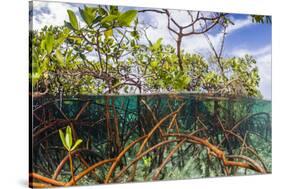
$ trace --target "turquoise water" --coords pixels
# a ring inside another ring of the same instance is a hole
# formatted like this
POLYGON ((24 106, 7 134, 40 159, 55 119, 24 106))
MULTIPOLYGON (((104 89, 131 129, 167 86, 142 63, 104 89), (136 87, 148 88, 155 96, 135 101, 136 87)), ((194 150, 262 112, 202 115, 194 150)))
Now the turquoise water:
MULTIPOLYGON (((225 153, 228 158, 237 155, 249 157, 269 173, 271 169, 271 101, 242 97, 217 97, 195 94, 164 94, 159 95, 107 96, 85 96, 77 98, 67 97, 60 99, 51 97, 33 100, 32 133, 32 157, 31 168, 33 172, 38 172, 46 176, 52 176, 57 166, 64 157, 65 153, 58 135, 58 129, 63 129, 68 125, 72 125, 78 138, 83 140, 80 149, 80 153, 90 165, 109 158, 114 158, 132 142, 142 136, 149 134, 153 129, 164 117, 168 116, 161 124, 160 128, 154 131, 144 148, 145 150, 166 140, 172 140, 176 138, 165 136, 172 133, 190 134, 202 139, 207 140, 225 153), (168 115, 177 111, 175 118, 168 115)), ((226 176, 225 171, 220 162, 215 156, 210 155, 206 147, 191 141, 185 143, 176 151, 162 170, 158 178, 163 180, 172 179, 193 178, 219 176, 226 176)), ((177 143, 172 143, 159 148, 155 149, 139 160, 134 180, 138 181, 151 180, 156 171, 177 143), (145 158, 151 159, 146 161, 145 158)), ((134 159, 140 149, 139 143, 127 152, 121 160, 120 165, 116 170, 116 174, 134 159)), ((228 175, 256 174, 256 172, 248 169, 240 168, 230 168, 228 175)), ((93 184, 97 182, 90 176, 80 180, 81 184, 93 184)), ((129 173, 125 173, 122 177, 118 178, 113 182, 128 182, 129 173)), ((100 170, 101 178, 105 177, 109 167, 100 170)), ((76 161, 77 173, 84 168, 76 161)), ((68 179, 67 174, 61 174, 60 179, 68 179)), ((245 161, 229 158, 234 161, 245 161)))

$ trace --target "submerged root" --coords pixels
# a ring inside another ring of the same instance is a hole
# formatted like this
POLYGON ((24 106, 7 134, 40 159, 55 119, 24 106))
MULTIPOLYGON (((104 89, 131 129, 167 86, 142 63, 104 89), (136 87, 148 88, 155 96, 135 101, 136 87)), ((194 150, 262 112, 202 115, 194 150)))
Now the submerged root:
MULTIPOLYGON (((51 173, 46 176, 40 171, 30 173, 30 187, 43 188, 58 186, 71 186, 82 180, 87 176, 91 176, 96 183, 108 183, 132 181, 139 176, 142 168, 143 179, 160 180, 165 174, 165 169, 171 161, 174 169, 177 166, 177 157, 181 162, 180 170, 182 168, 185 160, 191 157, 199 157, 204 150, 208 153, 199 158, 203 162, 208 166, 207 170, 211 169, 212 163, 211 159, 215 159, 222 170, 215 170, 225 175, 236 175, 238 169, 251 170, 260 174, 268 173, 265 162, 252 145, 247 141, 249 131, 244 132, 243 123, 256 116, 263 115, 270 116, 264 112, 247 115, 243 118, 233 124, 233 127, 227 127, 218 115, 214 116, 217 121, 217 125, 210 125, 203 119, 201 119, 200 114, 196 115, 195 121, 190 128, 186 129, 184 122, 185 118, 182 113, 186 103, 179 103, 175 108, 168 102, 170 113, 167 113, 159 118, 156 107, 151 106, 148 101, 140 100, 144 106, 146 114, 142 115, 143 120, 130 123, 130 128, 123 126, 127 123, 126 117, 119 116, 119 109, 113 105, 109 104, 108 98, 103 113, 98 120, 94 120, 86 126, 76 124, 81 116, 86 114, 87 108, 93 103, 87 100, 74 115, 74 119, 70 119, 65 112, 54 105, 54 109, 58 110, 58 114, 65 119, 60 118, 60 122, 52 119, 47 123, 46 116, 40 116, 40 113, 45 112, 43 104, 33 114, 37 121, 41 122, 33 135, 37 139, 43 136, 43 140, 39 142, 41 148, 47 153, 52 149, 55 156, 47 159, 41 153, 42 159, 40 167, 46 167, 47 172, 51 173), (75 170, 72 179, 62 182, 59 176, 65 174, 65 166, 69 160, 69 156, 64 154, 59 147, 49 149, 49 143, 54 135, 61 126, 56 127, 58 123, 63 124, 70 123, 76 136, 82 136, 86 135, 78 129, 81 127, 88 128, 87 135, 95 134, 95 137, 100 137, 96 133, 97 129, 103 128, 101 135, 107 139, 100 144, 92 147, 90 146, 91 138, 87 139, 88 142, 86 148, 82 148, 71 152, 74 164, 80 169, 75 170), (232 148, 233 154, 225 147, 225 143, 232 148), (95 152, 91 155, 85 156, 86 152, 91 150, 95 152), (144 120, 148 114, 154 120, 144 120), (50 164, 54 165, 55 169, 47 167, 49 165, 50 164), (184 153, 190 155, 185 158, 184 153), (185 146, 189 146, 185 151, 185 146), (151 126, 149 121, 154 124, 151 126)), ((126 110, 124 114, 133 120, 136 115, 126 110)), ((50 107, 50 102, 45 105, 50 107)))

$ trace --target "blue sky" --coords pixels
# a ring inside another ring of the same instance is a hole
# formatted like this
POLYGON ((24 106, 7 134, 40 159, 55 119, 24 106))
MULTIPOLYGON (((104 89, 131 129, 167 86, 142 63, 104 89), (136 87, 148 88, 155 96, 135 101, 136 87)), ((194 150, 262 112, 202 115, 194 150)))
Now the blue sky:
MULTIPOLYGON (((243 56, 246 54, 250 54, 256 59, 261 79, 259 87, 265 99, 271 99, 271 50, 272 28, 272 24, 259 24, 253 23, 249 15, 239 14, 230 14, 230 16, 235 25, 231 26, 227 29, 227 36, 225 41, 224 56, 243 56)), ((76 12, 78 12, 78 7, 84 6, 80 4, 58 3, 54 2, 38 2, 34 1, 33 6, 32 16, 33 22, 33 29, 39 29, 46 25, 63 25, 64 20, 68 20, 66 9, 71 9, 76 12)), ((139 16, 139 20, 153 25, 155 27, 147 30, 148 37, 155 41, 159 38, 162 37, 165 44, 175 45, 175 41, 172 35, 167 30, 167 20, 166 16, 153 13, 146 13, 139 16)), ((199 53, 204 56, 211 52, 205 37, 202 35, 197 35, 195 36, 191 36, 183 40, 182 47, 185 51, 193 53, 199 53)), ((209 32, 209 37, 213 44, 217 47, 219 46, 221 39, 221 33, 217 28, 209 32)), ((182 11, 175 10, 170 13, 178 22, 183 24, 187 22, 186 16, 183 16, 184 12, 182 11)), ((203 14, 209 14, 207 11, 203 14)))

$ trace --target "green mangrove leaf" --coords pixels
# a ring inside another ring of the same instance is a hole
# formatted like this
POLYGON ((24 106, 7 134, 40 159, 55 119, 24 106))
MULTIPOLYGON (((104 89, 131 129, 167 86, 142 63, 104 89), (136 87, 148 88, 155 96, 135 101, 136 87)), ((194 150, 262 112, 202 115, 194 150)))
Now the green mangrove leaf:
POLYGON ((139 39, 139 34, 137 30, 133 30, 135 31, 130 32, 131 36, 135 38, 135 39, 139 39))
POLYGON ((103 8, 101 7, 100 6, 97 10, 99 14, 99 15, 103 16, 108 15, 107 11, 103 8))
POLYGON ((65 21, 64 20, 64 24, 68 29, 72 30, 75 30, 69 22, 65 21))
POLYGON ((67 150, 68 148, 66 144, 65 137, 63 132, 60 128, 59 130, 59 133, 61 141, 62 141, 63 145, 67 150))
POLYGON ((66 130, 65 141, 66 145, 68 148, 66 149, 70 150, 72 146, 72 132, 70 126, 67 126, 66 130))
POLYGON ((117 19, 119 17, 116 15, 110 15, 106 16, 106 17, 102 19, 100 23, 103 24, 109 22, 111 22, 117 19))
POLYGON ((71 151, 75 150, 78 146, 80 144, 83 142, 81 139, 78 139, 73 146, 70 151, 71 151))
POLYGON ((160 38, 149 48, 153 51, 159 50, 160 47, 162 42, 163 38, 160 38))
POLYGON ((110 6, 110 14, 115 15, 117 15, 119 13, 118 8, 118 6, 110 6))
POLYGON ((52 34, 48 33, 46 37, 46 41, 45 42, 46 48, 44 49, 46 49, 48 54, 50 54, 52 52, 54 45, 54 40, 55 42, 54 37, 52 34))
POLYGON ((129 10, 123 13, 118 17, 118 21, 121 26, 124 26, 129 27, 131 23, 135 18, 137 14, 137 11, 135 10, 129 10))
POLYGON ((79 11, 82 18, 84 20, 88 26, 91 26, 95 18, 96 14, 95 9, 87 7, 86 5, 84 8, 84 9, 79 8, 79 11))
POLYGON ((42 40, 40 44, 40 50, 42 51, 46 50, 46 40, 42 40))
POLYGON ((108 30, 104 32, 106 38, 111 37, 113 34, 113 30, 111 29, 108 30))
POLYGON ((72 10, 67 10, 67 11, 69 18, 71 26, 76 30, 79 30, 78 22, 75 14, 72 10))
POLYGON ((146 157, 141 158, 143 159, 143 162, 145 167, 149 167, 151 163, 151 157, 146 158, 146 157))
POLYGON ((150 65, 152 68, 156 68, 158 66, 158 62, 156 61, 152 61, 150 64, 150 65))
POLYGON ((64 63, 64 58, 59 49, 57 49, 55 54, 58 62, 59 62, 60 65, 63 65, 64 63))
POLYGON ((32 86, 34 87, 37 83, 41 77, 41 73, 40 73, 36 72, 38 73, 33 73, 31 74, 32 82, 32 86))

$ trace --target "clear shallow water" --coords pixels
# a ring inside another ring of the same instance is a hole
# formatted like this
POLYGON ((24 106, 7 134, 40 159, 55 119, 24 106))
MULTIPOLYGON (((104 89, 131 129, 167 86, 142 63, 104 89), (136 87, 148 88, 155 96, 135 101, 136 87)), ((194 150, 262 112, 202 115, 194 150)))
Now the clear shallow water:
MULTIPOLYGON (((84 141, 79 148, 80 154, 89 165, 108 159, 117 157, 129 144, 141 137, 153 133, 142 150, 141 142, 132 147, 121 159, 115 171, 115 175, 132 162, 139 152, 147 150, 163 141, 181 139, 174 136, 166 136, 174 134, 189 134, 203 140, 207 140, 213 145, 225 153, 229 160, 245 162, 245 160, 232 157, 239 156, 250 158, 267 172, 271 172, 271 101, 242 97, 215 97, 197 94, 165 94, 161 95, 103 96, 85 96, 77 98, 67 98, 59 99, 52 97, 33 100, 33 112, 31 129, 32 135, 32 148, 31 171, 51 177, 66 153, 62 146, 58 133, 58 129, 63 129, 68 125, 72 125, 76 136, 84 141), (159 128, 153 129, 160 122, 159 128)), ((138 181, 153 180, 157 171, 168 156, 167 164, 162 167, 157 179, 165 180, 170 179, 196 178, 216 176, 254 174, 258 172, 249 169, 229 167, 226 174, 225 166, 221 166, 221 160, 212 155, 208 147, 193 141, 185 141, 169 158, 169 155, 180 141, 168 143, 151 151, 137 161, 134 180, 138 181)), ((111 182, 128 182, 133 171, 133 165, 124 174, 111 182)), ((79 184, 92 184, 99 183, 90 175, 79 180, 79 184)), ((66 164, 58 178, 66 181, 71 176, 66 172, 70 170, 66 164)), ((104 180, 111 165, 107 165, 100 170, 100 179, 104 180)), ((74 162, 77 169, 77 174, 85 169, 77 158, 74 162)))

